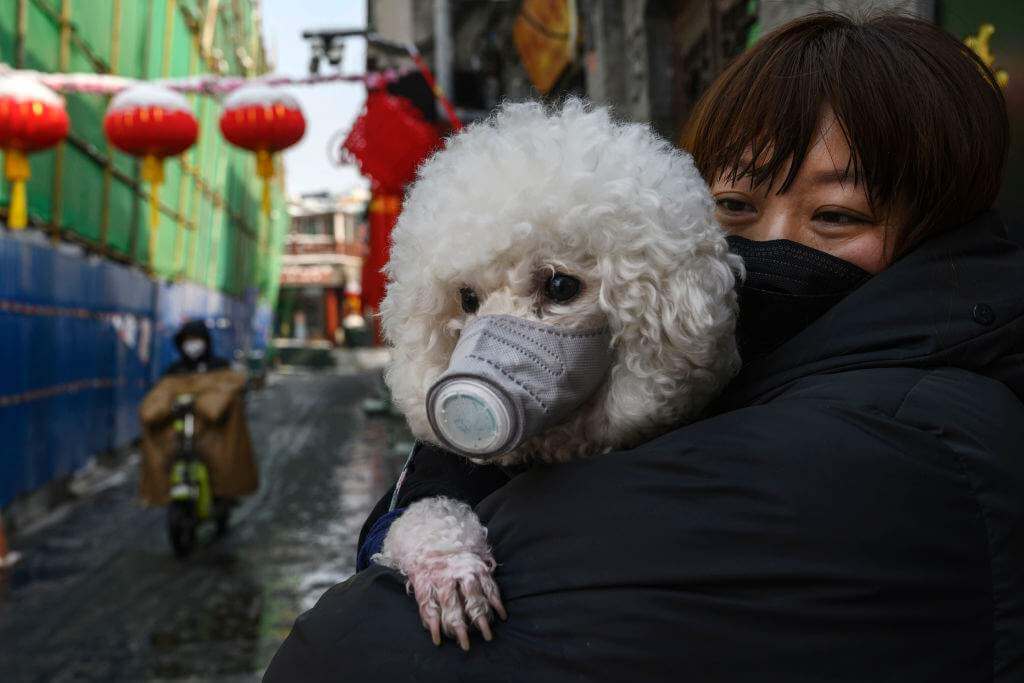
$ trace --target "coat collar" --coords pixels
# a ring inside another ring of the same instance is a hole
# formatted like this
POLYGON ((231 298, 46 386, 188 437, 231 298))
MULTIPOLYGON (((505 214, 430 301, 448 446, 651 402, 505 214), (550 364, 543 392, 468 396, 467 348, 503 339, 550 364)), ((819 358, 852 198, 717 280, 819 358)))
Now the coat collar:
POLYGON ((930 239, 874 277, 793 338, 768 355, 744 367, 713 407, 715 413, 769 400, 795 381, 806 376, 866 368, 905 367, 958 367, 1002 380, 1024 401, 1024 249, 1009 240, 1003 223, 995 212, 986 212, 971 222, 930 239))

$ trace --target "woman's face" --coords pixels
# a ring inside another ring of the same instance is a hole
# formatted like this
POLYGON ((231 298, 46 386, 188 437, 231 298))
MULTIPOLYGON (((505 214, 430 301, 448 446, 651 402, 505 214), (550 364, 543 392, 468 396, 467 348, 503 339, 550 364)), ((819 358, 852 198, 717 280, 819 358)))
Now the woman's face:
POLYGON ((721 175, 710 188, 716 202, 716 217, 728 233, 759 241, 787 239, 830 254, 854 264, 870 273, 877 273, 886 267, 892 259, 891 249, 886 249, 885 231, 898 228, 873 214, 864 186, 843 177, 850 158, 850 149, 832 112, 826 109, 820 119, 819 133, 792 184, 784 194, 777 193, 781 178, 771 187, 752 188, 749 177, 733 182, 721 175))

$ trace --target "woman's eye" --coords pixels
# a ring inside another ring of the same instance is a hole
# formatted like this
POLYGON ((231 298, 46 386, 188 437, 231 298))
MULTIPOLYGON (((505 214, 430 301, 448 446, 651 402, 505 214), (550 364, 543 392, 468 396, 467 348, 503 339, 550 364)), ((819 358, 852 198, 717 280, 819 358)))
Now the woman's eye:
POLYGON ((460 291, 461 304, 463 311, 469 314, 475 313, 479 307, 479 301, 477 295, 474 290, 468 287, 462 287, 460 291))
POLYGON ((558 303, 565 303, 577 296, 581 288, 581 283, 577 278, 561 273, 556 272, 545 282, 544 289, 544 293, 547 298, 558 303))
POLYGON ((846 213, 837 211, 822 211, 814 214, 814 219, 821 222, 839 225, 850 225, 868 222, 861 217, 846 213))
POLYGON ((716 205, 722 210, 728 213, 749 213, 755 210, 753 206, 748 202, 735 198, 726 197, 716 198, 716 205))

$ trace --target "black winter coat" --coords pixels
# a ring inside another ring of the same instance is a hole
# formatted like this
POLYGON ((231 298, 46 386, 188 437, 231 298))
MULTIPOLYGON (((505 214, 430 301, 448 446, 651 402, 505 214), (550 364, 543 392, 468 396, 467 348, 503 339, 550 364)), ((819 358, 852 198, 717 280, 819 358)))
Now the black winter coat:
POLYGON ((328 591, 314 609, 301 616, 267 672, 266 681, 624 681, 934 682, 1023 681, 1024 666, 1024 253, 1005 239, 999 219, 992 214, 930 241, 876 276, 775 352, 743 370, 709 417, 637 448, 567 465, 534 468, 514 478, 477 506, 500 564, 496 574, 510 617, 490 644, 475 636, 469 654, 450 641, 434 648, 399 575, 376 565, 328 591))

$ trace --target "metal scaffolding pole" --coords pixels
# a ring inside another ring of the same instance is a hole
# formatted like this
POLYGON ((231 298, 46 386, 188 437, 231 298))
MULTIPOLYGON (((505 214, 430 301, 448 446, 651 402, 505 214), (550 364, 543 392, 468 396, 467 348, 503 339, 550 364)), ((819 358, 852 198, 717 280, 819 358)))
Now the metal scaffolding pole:
MULTIPOLYGON (((434 20, 433 24, 434 34, 434 72, 437 84, 441 92, 451 96, 452 92, 452 77, 453 43, 449 0, 434 0, 434 20)), ((446 112, 438 102, 438 111, 440 116, 446 116, 446 112)))

